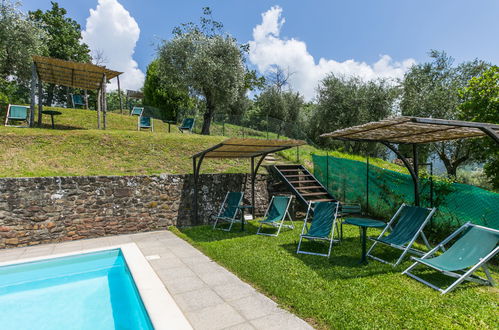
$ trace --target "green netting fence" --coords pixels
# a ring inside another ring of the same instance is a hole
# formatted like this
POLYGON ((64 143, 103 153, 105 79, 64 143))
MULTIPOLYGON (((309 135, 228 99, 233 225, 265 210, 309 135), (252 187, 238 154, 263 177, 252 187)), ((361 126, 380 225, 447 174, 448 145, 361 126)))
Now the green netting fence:
MULTIPOLYGON (((410 175, 385 169, 362 162, 329 156, 313 155, 314 174, 323 185, 338 199, 344 202, 361 204, 366 213, 374 216, 385 217, 392 215, 401 203, 414 204, 414 196, 412 179, 410 175)), ((499 229, 499 194, 466 184, 452 183, 444 180, 424 178, 424 172, 420 181, 420 194, 422 206, 429 207, 433 205, 438 208, 432 223, 445 226, 454 227, 469 221, 478 224, 499 229)))

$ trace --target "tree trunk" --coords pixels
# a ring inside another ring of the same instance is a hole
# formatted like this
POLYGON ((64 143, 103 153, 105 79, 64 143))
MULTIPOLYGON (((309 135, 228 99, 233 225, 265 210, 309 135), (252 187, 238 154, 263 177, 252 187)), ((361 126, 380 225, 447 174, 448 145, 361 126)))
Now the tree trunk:
POLYGON ((54 84, 49 84, 49 86, 47 90, 47 96, 45 104, 47 106, 52 106, 54 96, 55 86, 54 84))
POLYGON ((213 101, 210 96, 205 94, 206 100, 206 110, 203 117, 203 124, 201 134, 206 135, 210 135, 210 130, 211 122, 215 109, 215 105, 214 107, 213 101))

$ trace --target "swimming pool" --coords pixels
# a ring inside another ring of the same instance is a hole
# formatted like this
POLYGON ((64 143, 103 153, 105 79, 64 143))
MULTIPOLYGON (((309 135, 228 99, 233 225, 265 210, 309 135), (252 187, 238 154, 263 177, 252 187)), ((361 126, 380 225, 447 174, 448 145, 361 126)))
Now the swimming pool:
POLYGON ((107 250, 4 266, 0 267, 0 324, 2 329, 154 329, 150 319, 126 262, 121 249, 107 250))

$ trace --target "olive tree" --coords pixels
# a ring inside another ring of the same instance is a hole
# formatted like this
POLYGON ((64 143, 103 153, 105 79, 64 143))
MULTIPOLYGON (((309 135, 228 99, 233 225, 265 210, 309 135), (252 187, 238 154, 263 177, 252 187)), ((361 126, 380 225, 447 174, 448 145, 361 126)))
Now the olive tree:
POLYGON ((247 46, 238 44, 235 38, 227 34, 221 32, 222 25, 210 18, 211 12, 208 7, 203 10, 205 15, 201 20, 201 24, 188 23, 174 29, 172 39, 162 43, 158 51, 159 68, 163 84, 171 88, 188 91, 192 96, 200 98, 204 101, 205 105, 204 119, 201 134, 209 134, 211 122, 216 112, 237 101, 241 91, 245 86, 246 69, 244 64, 245 54, 248 50, 247 46))

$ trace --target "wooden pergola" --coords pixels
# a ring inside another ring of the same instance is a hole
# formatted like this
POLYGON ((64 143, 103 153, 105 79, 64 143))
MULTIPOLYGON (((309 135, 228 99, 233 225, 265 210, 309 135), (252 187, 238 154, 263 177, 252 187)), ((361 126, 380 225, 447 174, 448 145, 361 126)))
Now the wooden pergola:
POLYGON ((383 144, 395 153, 402 161, 407 168, 413 180, 414 188, 415 205, 420 205, 419 190, 418 156, 417 145, 420 144, 453 140, 467 138, 479 138, 488 136, 499 144, 499 125, 490 123, 483 123, 463 121, 413 117, 395 117, 376 122, 372 122, 339 130, 329 133, 322 134, 321 137, 329 137, 337 140, 367 142, 378 142, 383 144), (412 145, 413 153, 413 165, 407 160, 393 144, 405 144, 412 145))
MULTIPOLYGON (((263 161, 268 154, 295 147, 307 144, 300 140, 270 140, 250 138, 231 138, 220 143, 198 153, 192 156, 193 163, 194 185, 194 199, 193 204, 194 208, 193 219, 193 223, 198 223, 198 182, 201 166, 204 159, 209 158, 249 158, 251 161, 250 169, 251 177, 252 207, 255 203, 255 181, 258 170, 263 161), (258 159, 255 167, 255 159, 258 159)), ((252 210, 254 216, 254 207, 252 210)))
MULTIPOLYGON (((100 66, 89 63, 82 63, 41 56, 33 56, 31 88, 31 119, 30 126, 34 126, 35 96, 35 91, 38 82, 38 125, 41 125, 42 117, 43 104, 42 104, 43 88, 42 82, 74 88, 79 88, 84 90, 86 95, 87 90, 98 90, 97 113, 97 127, 101 129, 101 111, 102 113, 102 128, 106 130, 106 114, 107 110, 106 97, 106 85, 109 80, 117 77, 118 85, 118 93, 120 90, 119 76, 122 72, 113 71, 103 66, 100 66)), ((121 95, 119 92, 121 104, 121 95)))

